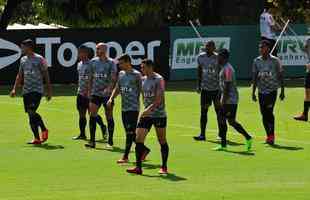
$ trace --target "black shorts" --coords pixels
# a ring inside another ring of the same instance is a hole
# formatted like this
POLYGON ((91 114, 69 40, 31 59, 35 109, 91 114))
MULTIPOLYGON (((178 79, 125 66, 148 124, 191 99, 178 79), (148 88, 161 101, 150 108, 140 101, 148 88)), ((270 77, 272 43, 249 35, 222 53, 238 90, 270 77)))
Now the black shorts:
POLYGON ((99 108, 102 104, 105 108, 107 107, 107 103, 109 99, 109 97, 101 97, 93 95, 90 97, 90 102, 98 106, 99 108))
POLYGON ((25 94, 23 96, 24 109, 26 113, 29 110, 36 111, 38 108, 39 107, 42 96, 43 95, 37 92, 33 92, 25 94))
POLYGON ((261 111, 261 112, 265 111, 263 109, 269 108, 273 109, 276 102, 277 96, 277 91, 273 91, 273 92, 266 94, 259 93, 258 95, 259 97, 259 103, 261 111))
POLYGON ((89 98, 81 95, 79 93, 76 100, 76 104, 77 110, 88 110, 89 106, 89 98))
POLYGON ((139 116, 139 111, 125 111, 127 112, 122 112, 122 119, 123 125, 125 129, 126 132, 135 132, 135 128, 136 129, 139 116))
POLYGON ((153 124, 156 128, 166 128, 167 126, 167 119, 166 117, 158 118, 147 117, 144 117, 140 118, 140 119, 138 123, 137 128, 142 128, 150 130, 153 124))
POLYGON ((310 72, 307 72, 305 78, 305 87, 306 89, 310 89, 310 72))
POLYGON ((211 106, 213 101, 214 106, 215 105, 218 104, 220 99, 220 94, 219 90, 213 91, 202 90, 201 93, 200 102, 201 106, 205 106, 206 105, 211 106))
POLYGON ((223 119, 236 119, 238 105, 236 104, 224 104, 221 109, 220 112, 220 117, 223 119))

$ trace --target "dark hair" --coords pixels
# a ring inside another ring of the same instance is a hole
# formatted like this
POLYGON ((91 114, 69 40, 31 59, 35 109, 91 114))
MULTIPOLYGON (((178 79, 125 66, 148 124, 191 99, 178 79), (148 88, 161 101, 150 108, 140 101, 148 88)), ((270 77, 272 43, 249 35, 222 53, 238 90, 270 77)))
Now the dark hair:
POLYGON ((131 58, 128 54, 124 54, 118 58, 118 61, 123 61, 127 63, 131 63, 131 58))
POLYGON ((23 41, 22 40, 21 44, 32 49, 32 51, 35 47, 35 45, 33 41, 34 40, 29 39, 27 39, 23 41))
POLYGON ((221 56, 226 59, 229 59, 230 54, 229 50, 224 48, 225 49, 221 49, 218 54, 220 56, 221 56))
POLYGON ((149 59, 144 59, 143 61, 142 59, 142 63, 149 67, 152 67, 154 70, 155 65, 153 61, 149 59))
POLYGON ((274 7, 274 4, 273 3, 268 1, 269 0, 266 0, 264 4, 264 9, 266 9, 266 10, 270 9, 274 7))
POLYGON ((215 42, 213 40, 209 40, 211 41, 206 42, 206 46, 208 44, 214 47, 215 47, 215 42))
POLYGON ((272 46, 272 43, 270 41, 266 40, 262 40, 260 43, 261 46, 266 46, 270 48, 271 50, 272 46))
POLYGON ((85 46, 86 45, 82 45, 78 47, 79 50, 83 50, 88 51, 89 47, 85 46))

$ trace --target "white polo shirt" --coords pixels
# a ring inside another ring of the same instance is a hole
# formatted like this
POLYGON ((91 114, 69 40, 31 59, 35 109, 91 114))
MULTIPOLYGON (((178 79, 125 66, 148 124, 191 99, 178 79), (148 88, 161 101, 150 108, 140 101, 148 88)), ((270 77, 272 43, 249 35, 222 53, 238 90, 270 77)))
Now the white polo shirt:
POLYGON ((273 27, 275 24, 275 22, 271 14, 264 10, 260 17, 260 27, 261 37, 264 37, 270 39, 275 39, 276 34, 275 33, 272 29, 272 25, 273 27))

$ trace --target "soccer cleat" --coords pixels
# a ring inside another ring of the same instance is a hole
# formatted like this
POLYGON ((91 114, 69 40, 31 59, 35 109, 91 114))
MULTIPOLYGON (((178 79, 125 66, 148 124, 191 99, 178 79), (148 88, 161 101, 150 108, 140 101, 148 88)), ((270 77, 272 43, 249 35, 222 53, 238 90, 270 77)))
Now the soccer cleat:
POLYGON ((206 137, 205 136, 200 134, 199 136, 194 136, 193 139, 197 141, 206 141, 206 137))
POLYGON ((299 115, 294 117, 295 120, 302 121, 308 121, 308 117, 302 113, 302 114, 299 115))
POLYGON ((33 140, 27 143, 28 144, 37 145, 41 145, 42 142, 38 139, 33 139, 33 140))
POLYGON ((168 170, 167 167, 161 167, 158 173, 164 175, 168 174, 168 170))
POLYGON ((112 150, 113 149, 113 145, 107 144, 106 147, 106 149, 108 149, 112 150))
POLYGON ((272 135, 268 135, 265 142, 267 143, 265 144, 274 145, 275 141, 275 137, 274 134, 272 135))
POLYGON ((47 129, 41 133, 41 141, 42 143, 48 140, 48 133, 49 133, 47 129))
POLYGON ((144 162, 145 161, 147 156, 151 151, 151 150, 147 148, 143 153, 141 157, 141 161, 144 162))
POLYGON ((246 140, 246 145, 245 143, 246 147, 246 151, 250 152, 252 148, 253 140, 252 138, 248 140, 246 140))
POLYGON ((95 142, 90 142, 84 145, 86 146, 84 147, 89 148, 95 148, 96 146, 95 142))
POLYGON ((123 158, 118 160, 117 163, 118 164, 127 164, 129 162, 128 158, 124 158, 123 156, 123 158))
POLYGON ((142 175, 142 169, 141 168, 135 167, 136 168, 131 168, 126 170, 127 172, 128 173, 140 175, 142 175))
POLYGON ((227 147, 224 147, 220 145, 212 149, 215 151, 226 151, 227 149, 227 147))
POLYGON ((79 135, 72 138, 74 140, 85 140, 88 138, 84 135, 79 135))

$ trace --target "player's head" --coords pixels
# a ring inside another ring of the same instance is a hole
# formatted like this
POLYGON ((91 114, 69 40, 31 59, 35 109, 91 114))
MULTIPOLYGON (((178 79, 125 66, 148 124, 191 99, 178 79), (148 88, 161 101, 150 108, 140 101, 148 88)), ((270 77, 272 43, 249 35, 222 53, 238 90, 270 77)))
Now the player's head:
POLYGON ((83 45, 82 45, 80 46, 79 46, 78 50, 78 54, 79 60, 85 60, 89 59, 89 52, 90 54, 89 49, 87 46, 83 45))
POLYGON ((127 54, 125 54, 123 55, 118 58, 118 62, 119 66, 121 69, 122 70, 126 70, 132 68, 131 63, 131 59, 129 55, 127 54))
POLYGON ((103 43, 98 43, 96 46, 96 53, 98 57, 106 56, 107 51, 108 47, 107 44, 103 43))
POLYGON ((264 8, 266 11, 270 11, 274 6, 271 0, 266 0, 264 4, 264 8))
POLYGON ((205 45, 205 49, 208 54, 212 54, 215 50, 216 49, 215 44, 215 42, 211 40, 212 41, 208 41, 205 45))
POLYGON ((218 63, 221 65, 223 65, 227 63, 229 59, 230 53, 228 49, 221 49, 218 53, 218 63))
POLYGON ((267 40, 262 40, 259 45, 259 51, 261 56, 265 56, 269 55, 269 54, 271 50, 271 43, 267 40))
POLYGON ((141 64, 141 70, 144 75, 149 75, 153 73, 154 71, 154 69, 155 65, 153 61, 149 59, 144 59, 141 64))
POLYGON ((34 40, 28 39, 25 40, 21 42, 21 47, 22 53, 27 55, 28 54, 33 53, 35 46, 34 42, 32 41, 34 40))

